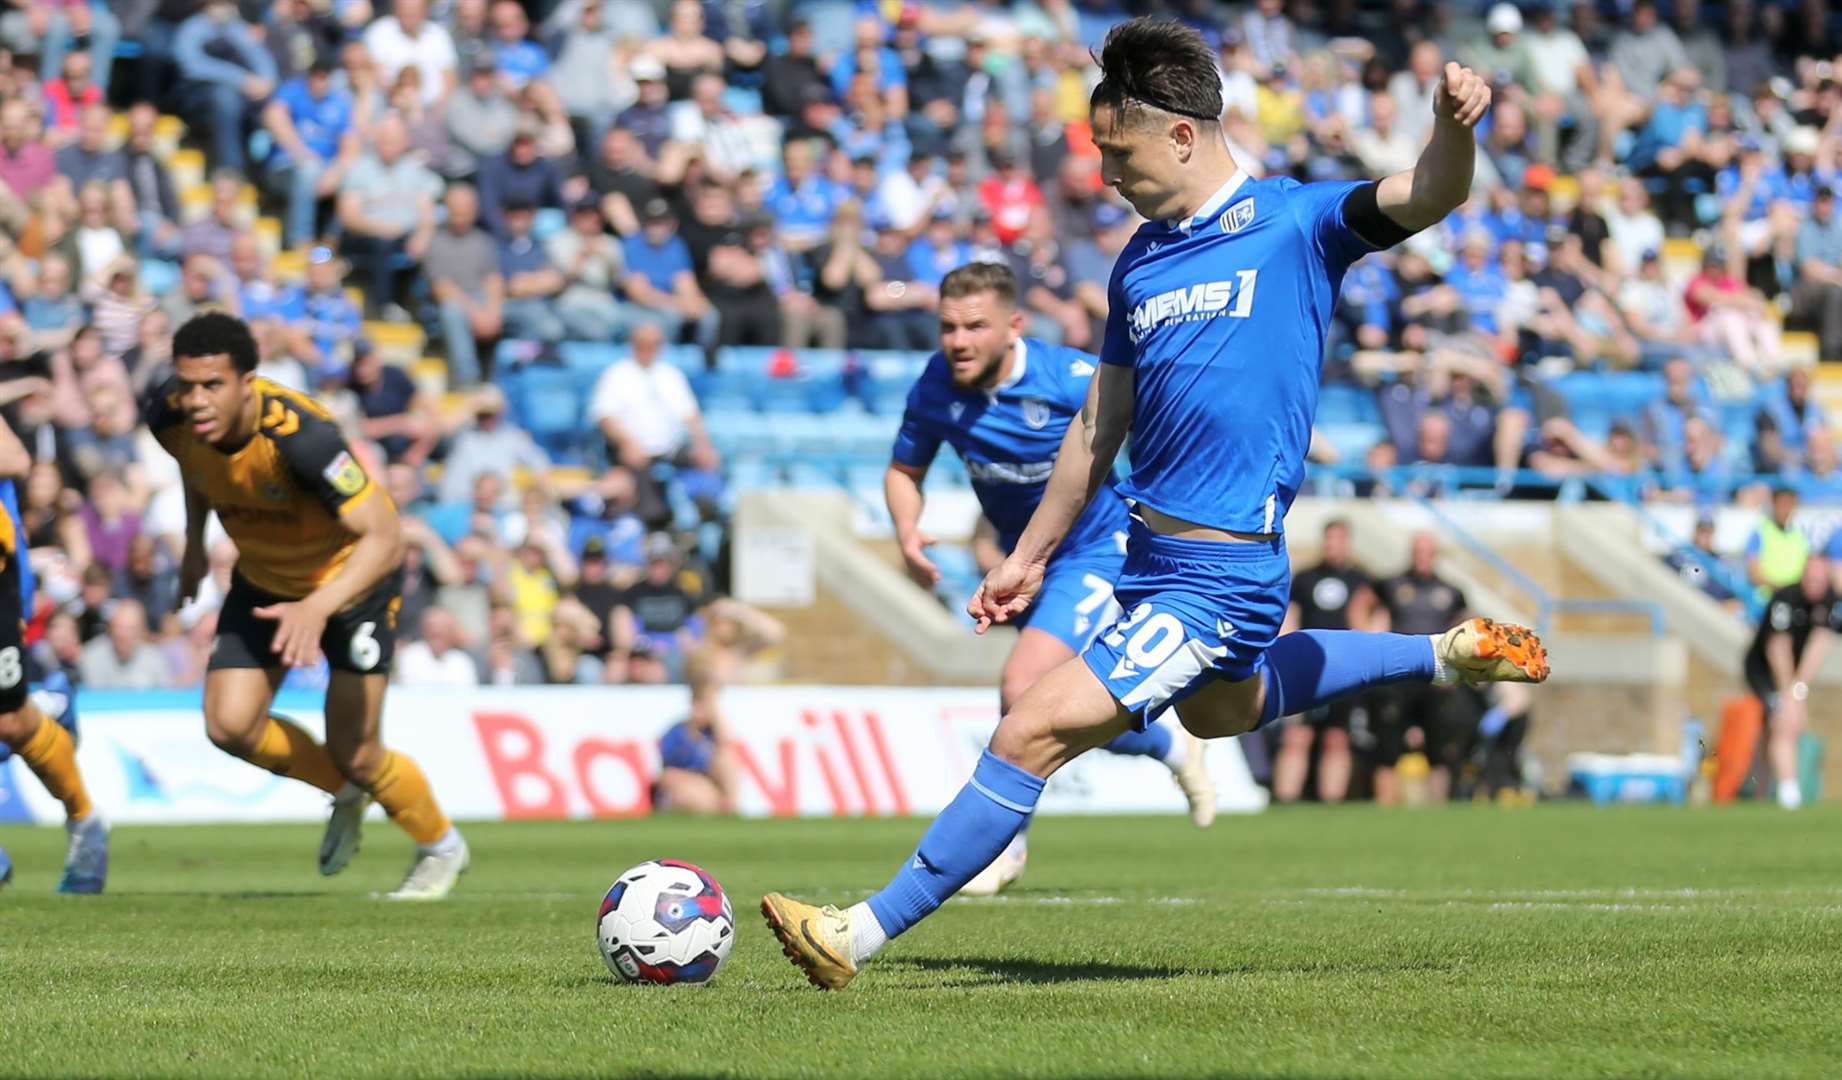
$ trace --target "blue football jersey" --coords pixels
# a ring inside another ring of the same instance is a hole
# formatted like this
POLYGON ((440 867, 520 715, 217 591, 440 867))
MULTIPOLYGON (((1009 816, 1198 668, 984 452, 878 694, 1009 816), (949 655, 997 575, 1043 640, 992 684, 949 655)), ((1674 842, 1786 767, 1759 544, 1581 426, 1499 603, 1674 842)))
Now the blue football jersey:
MULTIPOLYGON (((1005 552, 1012 550, 1042 498, 1066 429, 1082 408, 1095 367, 1094 358, 1076 350, 1052 346, 1034 339, 1021 339, 1009 379, 991 391, 962 391, 952 380, 949 361, 936 351, 911 391, 891 455, 898 464, 927 468, 943 443, 951 446, 964 462, 975 493, 1005 552)), ((1095 543, 1114 544, 1113 535, 1127 527, 1127 511, 1111 481, 1100 491, 1057 551, 1072 552, 1095 543)))
POLYGON ((1300 486, 1317 401, 1326 334, 1344 273, 1353 261, 1376 249, 1344 221, 1343 202, 1359 182, 1332 181, 1304 184, 1289 178, 1254 180, 1239 173, 1185 223, 1150 222, 1142 226, 1117 259, 1109 291, 1109 318, 1100 361, 1135 369, 1135 399, 1130 438, 1131 471, 1123 496, 1180 519, 1224 530, 1252 533, 1277 533, 1300 486))

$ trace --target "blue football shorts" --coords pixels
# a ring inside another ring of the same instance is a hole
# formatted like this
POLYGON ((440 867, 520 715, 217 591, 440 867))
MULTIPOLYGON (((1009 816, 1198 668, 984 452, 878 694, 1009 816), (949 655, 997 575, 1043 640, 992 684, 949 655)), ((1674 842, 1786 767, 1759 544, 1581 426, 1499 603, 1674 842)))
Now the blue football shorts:
POLYGON ((1053 557, 1045 573, 1043 586, 1017 627, 1032 627, 1049 633, 1068 646, 1072 653, 1080 653, 1100 630, 1115 622, 1120 610, 1114 598, 1115 583, 1125 562, 1126 534, 1121 531, 1099 542, 1086 544, 1082 549, 1053 557))
POLYGON ((1279 634, 1288 605, 1291 569, 1283 537, 1267 542, 1224 542, 1178 538, 1157 534, 1134 517, 1129 536, 1127 556, 1114 590, 1123 615, 1088 644, 1081 657, 1119 703, 1134 713, 1134 728, 1144 730, 1164 711, 1216 680, 1236 682, 1258 675, 1264 667, 1264 654, 1279 634))

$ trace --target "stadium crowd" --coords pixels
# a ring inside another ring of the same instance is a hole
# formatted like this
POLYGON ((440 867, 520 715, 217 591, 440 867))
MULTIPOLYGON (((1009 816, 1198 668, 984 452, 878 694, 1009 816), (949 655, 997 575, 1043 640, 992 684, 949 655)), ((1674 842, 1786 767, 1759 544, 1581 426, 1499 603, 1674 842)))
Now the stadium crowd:
POLYGON ((1842 20, 1824 3, 1425 3, 1415 0, 937 3, 729 0, 282 0, 12 0, 0 20, 0 411, 37 460, 19 495, 42 595, 30 635, 43 661, 95 686, 197 685, 233 554, 220 538, 206 595, 182 607, 174 595, 184 510, 176 468, 137 421, 136 401, 159 377, 176 323, 215 305, 252 321, 268 377, 321 395, 407 515, 402 683, 622 682, 681 678, 688 643, 712 636, 744 653, 778 638, 772 620, 724 600, 724 466, 683 371, 658 357, 671 346, 929 350, 937 283, 974 258, 1007 262, 1021 277, 1032 335, 1097 350, 1112 260, 1139 223, 1102 185, 1086 112, 1094 48, 1114 22, 1152 6, 1199 28, 1220 51, 1230 142, 1248 170, 1314 179, 1373 175, 1410 166, 1428 129, 1432 87, 1446 59, 1472 64, 1496 84, 1473 200, 1444 225, 1357 265, 1345 280, 1326 377, 1379 419, 1362 445, 1321 439, 1324 490, 1426 492, 1474 484, 1537 497, 1572 479, 1612 496, 1716 504, 1782 486, 1812 503, 1842 500, 1836 434, 1782 340, 1786 327, 1814 332, 1821 361, 1842 361, 1842 227, 1833 186, 1842 131, 1842 20), (602 373, 589 406, 591 479, 551 482, 548 452, 515 424, 494 366, 553 361, 559 341, 617 342, 630 356, 602 373), (1660 371, 1660 393, 1618 414, 1576 415, 1568 373, 1660 371), (407 368, 376 341, 407 324, 422 328, 437 364, 407 368), (188 170, 163 113, 183 117, 188 170))

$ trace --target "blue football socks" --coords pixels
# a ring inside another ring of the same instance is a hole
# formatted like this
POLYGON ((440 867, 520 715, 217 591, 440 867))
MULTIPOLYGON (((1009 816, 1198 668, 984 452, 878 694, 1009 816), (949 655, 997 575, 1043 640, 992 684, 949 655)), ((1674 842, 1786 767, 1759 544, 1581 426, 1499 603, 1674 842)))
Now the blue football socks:
POLYGON ((1338 630, 1305 630, 1282 636, 1265 652, 1265 699, 1260 722, 1262 726, 1281 716, 1302 713, 1357 691, 1384 684, 1405 681, 1432 681, 1437 671, 1431 639, 1427 636, 1338 630))
POLYGON ((885 888, 866 902, 887 938, 894 938, 934 911, 1003 852, 1032 815, 1046 781, 985 751, 982 755, 969 782, 927 829, 915 851, 885 888))

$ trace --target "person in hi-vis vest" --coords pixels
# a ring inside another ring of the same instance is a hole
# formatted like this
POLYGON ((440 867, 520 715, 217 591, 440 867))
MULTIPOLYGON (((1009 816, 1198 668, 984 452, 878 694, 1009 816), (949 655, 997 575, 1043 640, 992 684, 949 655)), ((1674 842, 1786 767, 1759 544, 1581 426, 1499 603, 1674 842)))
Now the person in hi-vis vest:
POLYGON ((1791 522, 1799 505, 1797 491, 1787 486, 1778 486, 1772 493, 1769 514, 1761 520, 1745 549, 1749 581, 1755 586, 1759 600, 1763 601, 1778 589, 1799 581, 1810 553, 1808 537, 1791 522))

